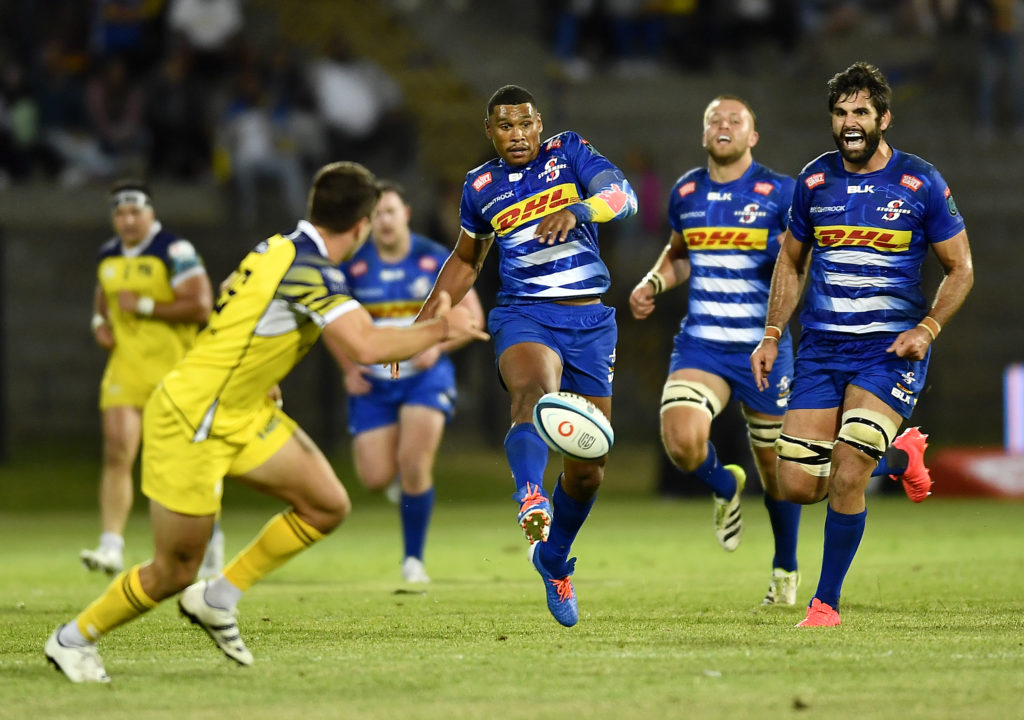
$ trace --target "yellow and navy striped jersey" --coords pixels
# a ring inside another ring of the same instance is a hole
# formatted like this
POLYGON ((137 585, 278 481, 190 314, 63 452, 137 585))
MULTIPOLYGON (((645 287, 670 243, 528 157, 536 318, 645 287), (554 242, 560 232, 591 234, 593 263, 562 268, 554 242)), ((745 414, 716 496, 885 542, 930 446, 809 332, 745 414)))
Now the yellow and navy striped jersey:
POLYGON ((238 436, 239 431, 252 432, 250 418, 264 405, 267 392, 293 369, 319 337, 323 327, 360 304, 350 296, 342 272, 330 262, 322 238, 311 223, 302 220, 290 236, 277 235, 258 244, 240 263, 227 286, 222 290, 208 324, 197 338, 194 346, 164 380, 163 387, 198 441, 213 436, 244 444, 250 438, 238 436))
POLYGON ((174 288, 186 279, 205 272, 201 259, 190 242, 164 230, 159 222, 155 222, 147 238, 134 247, 126 247, 117 235, 101 246, 97 267, 97 281, 106 300, 108 318, 116 342, 108 361, 151 378, 154 386, 192 344, 198 329, 197 323, 179 323, 121 312, 117 295, 122 291, 132 291, 152 298, 157 302, 169 302, 174 300, 174 288))

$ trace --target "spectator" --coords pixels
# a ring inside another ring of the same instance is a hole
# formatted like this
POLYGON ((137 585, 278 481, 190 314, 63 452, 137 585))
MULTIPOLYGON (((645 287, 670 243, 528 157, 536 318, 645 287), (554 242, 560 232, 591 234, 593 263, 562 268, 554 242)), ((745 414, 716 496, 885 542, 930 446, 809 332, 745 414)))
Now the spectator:
POLYGON ((209 81, 220 80, 231 65, 237 44, 244 26, 244 18, 241 0, 170 0, 167 22, 169 29, 183 41, 193 56, 193 67, 200 77, 209 81))
POLYGON ((599 4, 596 0, 564 0, 560 11, 556 13, 555 34, 553 52, 560 65, 560 71, 567 80, 574 82, 586 80, 594 70, 581 45, 580 39, 594 33, 603 40, 600 55, 612 59, 612 72, 623 77, 640 77, 655 74, 658 69, 658 56, 664 31, 664 20, 662 14, 653 11, 650 6, 658 4, 643 0, 605 0, 599 4))
POLYGON ((134 75, 140 78, 154 67, 163 53, 161 16, 164 8, 164 0, 94 0, 91 33, 91 43, 94 56, 101 58, 116 56, 122 58, 129 64, 134 75))
POLYGON ((1024 144, 1024 68, 1021 61, 1023 12, 1016 0, 985 0, 981 4, 984 12, 985 22, 978 57, 977 84, 977 137, 982 144, 990 144, 994 138, 997 103, 997 90, 1001 74, 1005 79, 1005 88, 1010 106, 1008 116, 1013 118, 1015 139, 1024 144))
POLYGON ((148 133, 143 122, 144 108, 144 97, 141 86, 129 77, 126 60, 115 56, 103 61, 87 82, 85 90, 86 110, 88 125, 110 167, 110 171, 141 175, 148 142, 148 133))
POLYGON ((39 121, 41 156, 48 172, 58 176, 62 186, 77 186, 94 177, 108 177, 113 172, 110 163, 100 150, 98 142, 88 131, 84 100, 83 80, 81 74, 82 57, 69 48, 57 33, 43 42, 40 54, 39 69, 34 81, 39 111, 39 121))
POLYGON ((154 81, 149 86, 145 101, 144 116, 152 140, 149 150, 150 173, 188 180, 197 178, 209 169, 212 150, 212 141, 207 97, 191 65, 191 57, 185 47, 177 47, 165 58, 154 81))
POLYGON ((235 98, 229 107, 219 130, 219 143, 228 153, 232 183, 237 196, 239 221, 244 229, 253 229, 257 222, 258 183, 262 179, 269 179, 278 183, 289 213, 301 217, 305 211, 305 184, 292 138, 288 134, 287 117, 274 112, 268 103, 263 79, 256 68, 249 68, 240 75, 235 98))
POLYGON ((38 106, 32 94, 23 68, 18 63, 4 63, 3 75, 0 79, 0 189, 12 180, 25 180, 31 173, 38 140, 38 106))
POLYGON ((410 144, 413 134, 409 132, 409 121, 403 111, 403 97, 399 85, 384 69, 374 62, 357 56, 345 36, 336 33, 329 42, 327 53, 309 66, 309 77, 319 112, 327 127, 332 157, 371 164, 376 168, 382 162, 401 163, 414 151, 410 144))

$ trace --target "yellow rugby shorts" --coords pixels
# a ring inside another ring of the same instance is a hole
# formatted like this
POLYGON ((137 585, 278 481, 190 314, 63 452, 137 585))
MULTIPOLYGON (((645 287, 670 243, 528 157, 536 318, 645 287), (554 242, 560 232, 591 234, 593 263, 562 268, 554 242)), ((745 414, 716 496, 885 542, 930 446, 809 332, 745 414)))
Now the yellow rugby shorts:
POLYGON ((154 392, 145 407, 143 418, 142 492, 148 497, 174 512, 198 516, 215 514, 220 510, 224 477, 241 475, 259 466, 275 454, 295 432, 297 424, 268 398, 258 411, 253 414, 249 427, 232 436, 251 438, 246 442, 233 442, 218 438, 208 438, 200 442, 192 442, 193 431, 183 421, 165 391, 154 392))
POLYGON ((112 357, 107 364, 100 385, 99 407, 101 411, 114 407, 128 407, 143 408, 162 376, 138 370, 112 357))

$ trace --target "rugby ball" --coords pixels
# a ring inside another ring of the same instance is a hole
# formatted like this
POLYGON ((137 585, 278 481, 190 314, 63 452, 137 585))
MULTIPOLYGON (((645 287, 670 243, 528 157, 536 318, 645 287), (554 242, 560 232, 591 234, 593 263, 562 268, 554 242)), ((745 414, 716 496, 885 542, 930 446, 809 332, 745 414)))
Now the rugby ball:
POLYGON ((607 454, 614 443, 614 434, 608 419, 592 402, 577 394, 566 392, 556 392, 543 395, 533 409, 534 424, 540 436, 550 448, 570 458, 584 461, 597 459, 607 454))

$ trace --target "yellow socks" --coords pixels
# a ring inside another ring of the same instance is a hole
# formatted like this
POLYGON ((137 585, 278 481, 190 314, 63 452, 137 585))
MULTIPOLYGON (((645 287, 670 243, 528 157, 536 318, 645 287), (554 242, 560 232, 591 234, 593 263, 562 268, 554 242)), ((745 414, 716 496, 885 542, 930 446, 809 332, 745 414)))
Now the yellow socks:
POLYGON ((290 510, 276 515, 268 521, 256 538, 227 565, 223 572, 225 579, 242 591, 248 590, 256 581, 262 578, 303 550, 323 538, 323 534, 299 518, 294 511, 290 510))
POLYGON ((88 606, 76 619, 77 628, 90 642, 94 642, 101 636, 113 629, 143 614, 159 604, 144 592, 139 575, 140 565, 136 565, 116 577, 107 588, 105 593, 88 606))

